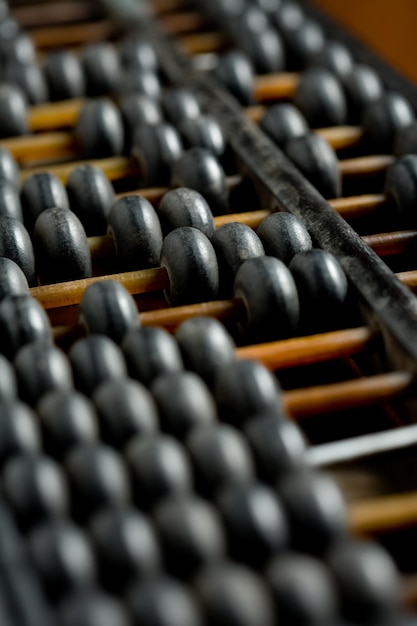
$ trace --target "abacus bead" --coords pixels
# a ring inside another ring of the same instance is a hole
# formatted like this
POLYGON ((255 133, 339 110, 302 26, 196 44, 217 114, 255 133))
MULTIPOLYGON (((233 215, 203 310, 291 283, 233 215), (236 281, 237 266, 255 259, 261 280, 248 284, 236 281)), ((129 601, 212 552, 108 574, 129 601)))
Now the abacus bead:
POLYGON ((47 209, 52 208, 69 209, 69 203, 65 187, 57 177, 47 172, 33 174, 25 180, 21 190, 21 198, 25 224, 28 229, 32 230, 37 219, 40 214, 47 209))
POLYGON ((388 92, 376 100, 372 101, 365 107, 362 119, 362 124, 367 135, 372 142, 375 149, 391 152, 393 148, 396 134, 400 129, 409 125, 414 121, 414 114, 411 105, 403 95, 397 92, 388 92))
POLYGON ((200 231, 191 227, 182 227, 170 232, 165 239, 162 246, 160 264, 167 269, 169 280, 169 291, 166 295, 171 305, 181 305, 211 300, 215 300, 218 294, 219 284, 219 270, 215 252, 208 238, 200 231))
POLYGON ((71 171, 68 177, 66 185, 70 206, 72 210, 79 218, 88 236, 105 234, 107 226, 107 217, 112 206, 115 201, 115 197, 113 186, 102 171, 98 167, 91 165, 83 165, 77 167, 71 171))
POLYGON ((219 158, 224 154, 226 147, 226 142, 221 128, 218 122, 213 116, 205 115, 200 115, 198 118, 188 119, 181 124, 180 129, 186 143, 190 147, 198 146, 209 150, 214 155, 219 158))
POLYGON ((217 498, 217 504, 228 532, 229 550, 236 560, 246 562, 258 568, 263 566, 272 556, 288 548, 290 536, 290 530, 283 507, 271 489, 261 483, 253 482, 228 485, 222 489, 217 498))
POLYGON ((226 424, 200 425, 193 428, 187 440, 187 448, 192 459, 197 483, 200 490, 207 495, 211 495, 224 485, 231 483, 248 482, 254 477, 254 467, 250 450, 245 439, 238 430, 226 424))
POLYGON ((216 229, 211 238, 211 242, 215 251, 219 267, 220 278, 221 286, 225 293, 229 293, 232 289, 235 277, 239 269, 246 260, 259 257, 264 255, 264 249, 261 241, 253 229, 246 225, 238 222, 230 222, 216 229))
POLYGON ((278 492, 282 499, 291 525, 293 546, 298 550, 319 554, 323 554, 332 544, 346 533, 346 508, 340 491, 335 482, 328 476, 322 473, 307 471, 302 468, 286 475, 278 482, 278 492))
POLYGON ((311 57, 321 51, 325 45, 325 37, 322 28, 319 23, 314 20, 308 18, 303 20, 299 27, 293 29, 286 41, 289 49, 289 57, 294 65, 301 68, 305 67, 309 64, 311 57))
POLYGON ((87 333, 105 335, 113 339, 116 343, 120 343, 127 332, 134 330, 140 325, 136 304, 133 298, 122 284, 114 280, 104 280, 92 284, 83 292, 79 307, 79 321, 86 329, 87 333))
POLYGON ((349 118, 355 122, 361 119, 364 108, 370 102, 378 99, 384 94, 384 88, 381 80, 379 76, 372 67, 359 63, 354 65, 352 71, 344 78, 343 82, 348 104, 349 118))
POLYGON ((121 74, 121 68, 119 58, 116 50, 113 44, 106 42, 100 42, 87 45, 82 51, 81 60, 86 82, 87 95, 91 97, 96 97, 106 95, 116 91, 119 85, 121 74))
POLYGON ((271 27, 267 26, 261 33, 257 32, 247 32, 239 42, 240 46, 252 61, 257 72, 261 74, 283 71, 285 61, 285 57, 283 44, 279 33, 271 27))
POLYGON ((28 131, 26 105, 26 99, 21 89, 17 85, 0 84, 0 138, 4 138, 16 136, 25 135, 28 131))
POLYGON ((290 139, 285 146, 285 151, 287 155, 306 177, 325 198, 334 198, 341 196, 342 186, 341 177, 338 159, 335 152, 326 140, 312 132, 290 139))
POLYGON ((400 156, 408 154, 417 154, 417 121, 413 121, 412 123, 399 129, 400 130, 396 133, 394 145, 394 153, 396 156, 400 156))
POLYGON ((135 127, 139 125, 154 125, 162 123, 163 117, 159 103, 145 95, 141 94, 130 94, 121 98, 119 104, 125 126, 125 132, 126 140, 131 142, 131 137, 134 133, 135 127))
POLYGON ((48 316, 45 311, 37 301, 29 295, 19 295, 17 296, 9 296, 0 303, 0 323, 1 351, 9 358, 13 358, 19 349, 26 344, 39 340, 52 341, 52 332, 48 316))
POLYGON ((201 109, 197 98, 192 90, 184 88, 171 88, 164 92, 162 102, 165 114, 171 123, 176 126, 181 126, 181 124, 187 120, 198 118, 201 114, 201 109))
POLYGON ((334 581, 329 570, 324 563, 313 557, 303 554, 289 553, 285 555, 279 555, 269 564, 266 574, 272 593, 273 600, 275 605, 278 623, 284 626, 291 626, 295 624, 303 624, 303 626, 322 626, 326 624, 335 624, 338 612, 337 595, 334 581))
POLYGON ((0 179, 0 215, 10 216, 22 222, 23 222, 23 216, 19 193, 19 192, 15 184, 5 179, 0 179))
POLYGON ((173 372, 180 372, 183 368, 183 363, 180 351, 178 346, 171 334, 161 328, 149 326, 141 328, 126 335, 122 343, 122 347, 130 375, 135 379, 148 386, 160 375, 173 372))
POLYGON ((123 122, 119 111, 115 104, 104 98, 88 101, 80 113, 74 131, 79 146, 85 158, 102 158, 120 155, 123 151, 124 143, 124 137, 123 122))
POLYGON ((175 337, 181 350, 186 368, 196 372, 206 383, 211 388, 213 385, 218 368, 225 364, 230 363, 235 360, 235 345, 231 337, 222 324, 214 318, 208 317, 195 317, 187 320, 181 324, 176 333, 175 337))
POLYGON ((194 575, 203 567, 220 560, 225 551, 225 538, 222 524, 215 509, 208 503, 193 495, 182 495, 173 496, 161 502, 154 511, 154 521, 161 540, 164 556, 164 560, 168 569, 178 576, 188 578, 194 575))
POLYGON ((0 257, 0 301, 1 301, 8 296, 21 295, 29 294, 29 288, 27 280, 23 272, 15 262, 8 258, 4 257, 0 257))
POLYGON ((108 337, 101 335, 89 335, 88 337, 78 340, 72 347, 69 353, 72 366, 75 385, 79 390, 89 396, 101 382, 124 378, 126 375, 126 367, 123 355, 117 345, 108 337))
POLYGON ((117 600, 102 592, 93 590, 88 592, 84 591, 66 598, 59 611, 60 623, 63 626, 131 626, 131 621, 124 607, 117 600))
POLYGON ((109 442, 112 446, 120 448, 133 436, 137 434, 147 434, 156 432, 158 425, 158 413, 153 398, 146 388, 138 382, 128 379, 106 381, 95 390, 93 397, 93 401, 100 419, 102 437, 109 442))
POLYGON ((15 373, 14 369, 11 363, 0 353, 0 402, 6 401, 13 400, 17 397, 17 385, 15 373))
POLYGON ((5 257, 15 262, 23 272, 30 286, 36 285, 35 258, 32 242, 29 235, 24 225, 17 219, 12 217, 0 215, 0 253, 1 257, 5 257))
POLYGON ((234 298, 242 298, 246 311, 245 318, 239 321, 239 327, 242 334, 258 341, 266 341, 291 335, 298 328, 299 314, 299 301, 296 286, 290 271, 281 260, 266 256, 247 260, 240 268, 237 273, 234 284, 234 298))
POLYGON ((375 623, 384 616, 390 615, 394 608, 398 607, 400 599, 400 586, 399 577, 394 564, 390 557, 381 547, 374 543, 352 539, 341 541, 332 548, 327 556, 328 563, 338 586, 343 611, 346 617, 362 623, 375 623))
POLYGON ((170 495, 188 492, 192 486, 192 474, 188 459, 181 444, 168 435, 161 434, 147 437, 137 436, 132 439, 127 447, 126 454, 133 479, 132 483, 134 488, 136 500, 140 507, 147 508, 151 507, 160 500, 170 495))
POLYGON ((275 415, 262 414, 250 421, 245 430, 245 434, 253 453, 257 466, 259 476, 271 483, 282 478, 287 473, 300 467, 304 464, 304 458, 306 447, 306 443, 301 431, 295 423, 286 419, 278 420, 275 415))
POLYGON ((44 72, 48 86, 50 101, 56 101, 77 98, 84 96, 86 89, 84 74, 80 63, 76 55, 68 50, 62 50, 53 52, 47 55, 44 66, 44 72))
POLYGON ((60 389, 46 393, 40 400, 37 406, 37 412, 40 416, 44 438, 44 444, 49 453, 60 460, 71 448, 80 443, 95 442, 98 437, 98 420, 93 405, 85 396, 74 390, 64 390, 60 389))
POLYGON ((68 508, 68 497, 67 484, 60 466, 51 459, 46 456, 38 454, 21 454, 8 461, 3 470, 2 478, 4 493, 10 503, 21 527, 28 527, 45 519, 65 516, 68 508))
POLYGON ((261 578, 254 572, 243 566, 226 562, 219 565, 210 567, 199 576, 196 582, 197 591, 202 603, 208 623, 220 626, 271 626, 275 623, 271 598, 268 591, 261 578))
POLYGON ((126 67, 138 70, 145 70, 155 72, 158 70, 158 60, 155 50, 149 42, 142 39, 135 34, 126 37, 119 43, 119 54, 122 64, 126 67))
POLYGON ((251 62, 246 55, 239 51, 231 51, 221 56, 215 71, 217 77, 239 101, 243 105, 250 105, 253 101, 254 84, 255 76, 255 71, 251 62))
POLYGON ((153 526, 148 518, 138 510, 128 507, 111 507, 103 509, 91 519, 90 529, 98 555, 103 579, 112 588, 122 588, 132 579, 142 580, 156 573, 160 567, 161 559, 159 541, 153 526))
POLYGON ((173 165, 181 156, 183 152, 183 146, 178 132, 175 127, 167 123, 163 123, 150 126, 141 125, 136 127, 133 140, 132 155, 138 160, 144 184, 152 185, 153 184, 163 185, 168 183, 171 175, 171 169, 173 165))
POLYGON ((304 13, 299 3, 291 0, 284 0, 274 16, 274 21, 280 32, 284 35, 287 40, 301 27, 305 19, 304 13))
POLYGON ((9 151, 4 148, 5 147, 0 146, 0 178, 8 181, 13 184, 17 187, 19 184, 19 168, 15 160, 9 151))
POLYGON ((316 128, 338 125, 342 125, 346 122, 347 114, 347 107, 343 89, 335 75, 330 71, 325 68, 319 67, 313 67, 302 74, 293 99, 294 104, 301 110, 310 126, 316 128))
POLYGON ((201 193, 208 203, 214 215, 227 212, 227 202, 228 192, 225 174, 220 164, 214 155, 206 149, 201 147, 195 147, 188 150, 174 163, 172 168, 171 185, 175 187, 189 187, 194 189, 201 193))
POLYGON ((40 68, 36 65, 24 65, 12 63, 6 68, 6 74, 7 82, 20 88, 24 94, 29 105, 36 105, 44 103, 48 100, 48 90, 45 78, 40 68))
POLYGON ((207 202, 199 192, 189 188, 182 187, 166 192, 158 206, 158 217, 165 237, 170 231, 182 226, 190 226, 201 230, 206 236, 210 238, 214 231, 214 225, 213 216, 207 202))
POLYGON ((108 216, 108 231, 113 239, 119 264, 123 270, 142 269, 159 266, 163 237, 160 222, 153 206, 144 197, 131 195, 119 199, 112 207, 108 216))
POLYGON ((354 67, 354 62, 351 54, 348 48, 343 44, 336 40, 330 40, 326 42, 325 46, 314 55, 310 61, 312 65, 324 67, 328 69, 338 77, 342 81, 351 74, 354 67))
POLYGON ((72 387, 72 376, 71 367, 68 358, 62 351, 50 344, 50 342, 37 341, 28 344, 22 347, 17 353, 14 360, 14 365, 18 381, 20 393, 20 397, 26 401, 26 402, 34 407, 42 395, 49 391, 61 389, 69 391, 72 387))
POLYGON ((278 418, 282 416, 283 409, 280 405, 280 390, 277 382, 273 375, 261 364, 250 360, 238 360, 220 368, 215 382, 214 392, 220 414, 225 421, 241 425, 253 416, 264 411, 269 411, 278 418))
POLYGON ((128 604, 132 613, 134 626, 202 626, 203 622, 195 595, 175 579, 166 576, 154 578, 132 586, 128 596, 128 604))
POLYGON ((313 249, 308 251, 296 253, 289 266, 297 287, 300 302, 301 324, 305 330, 315 330, 335 326, 341 319, 343 308, 347 304, 348 290, 348 284, 346 276, 337 259, 331 254, 321 249, 313 249))
POLYGON ((417 155, 411 154, 407 154, 395 160, 389 167, 386 174, 384 192, 388 197, 394 201, 395 207, 403 223, 411 225, 417 224, 416 200, 417 196, 417 155))
POLYGON ((184 437, 195 424, 210 423, 216 421, 216 409, 214 400, 204 382, 195 373, 182 371, 160 375, 152 384, 151 391, 158 408, 162 429, 180 439, 184 437))
POLYGON ((260 122, 260 126, 265 133, 280 147, 284 147, 288 140, 304 134, 308 131, 308 124, 302 113, 293 105, 289 103, 278 103, 268 107, 260 122))
POLYGON ((67 520, 59 520, 46 521, 31 532, 28 542, 31 556, 47 590, 48 594, 52 597, 78 589, 82 590, 92 586, 96 577, 96 571, 94 555, 88 538, 84 531, 67 520))
POLYGON ((43 211, 36 220, 34 231, 34 242, 39 278, 43 284, 56 283, 92 277, 92 266, 90 250, 84 229, 79 219, 73 212, 63 208, 50 208, 43 211))
POLYGON ((130 499, 130 487, 128 479, 127 469, 122 459, 115 450, 101 443, 85 443, 74 447, 67 456, 65 463, 72 490, 72 507, 75 517, 83 520, 102 507, 127 504, 130 499))
POLYGON ((312 248, 312 241, 309 233, 303 222, 293 214, 282 212, 276 212, 264 218, 257 230, 257 233, 265 249, 265 254, 276 257, 287 265, 289 264, 295 254, 312 248))
POLYGON ((4 397, 0 403, 0 461, 1 465, 11 457, 21 454, 23 455, 37 452, 40 448, 40 436, 37 417, 28 406, 13 398, 8 398, 4 397))
POLYGON ((150 99, 158 101, 161 97, 161 85, 158 77, 154 72, 146 71, 140 71, 133 69, 125 70, 118 90, 120 95, 125 96, 133 94, 138 94, 149 97, 150 99))

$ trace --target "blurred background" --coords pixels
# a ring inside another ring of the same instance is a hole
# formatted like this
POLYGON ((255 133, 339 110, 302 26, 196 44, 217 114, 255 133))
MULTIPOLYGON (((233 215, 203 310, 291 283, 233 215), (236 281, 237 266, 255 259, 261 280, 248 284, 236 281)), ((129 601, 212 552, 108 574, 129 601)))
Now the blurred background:
POLYGON ((313 0, 314 4, 323 9, 346 27, 356 36, 363 41, 387 61, 417 85, 417 0, 313 0))

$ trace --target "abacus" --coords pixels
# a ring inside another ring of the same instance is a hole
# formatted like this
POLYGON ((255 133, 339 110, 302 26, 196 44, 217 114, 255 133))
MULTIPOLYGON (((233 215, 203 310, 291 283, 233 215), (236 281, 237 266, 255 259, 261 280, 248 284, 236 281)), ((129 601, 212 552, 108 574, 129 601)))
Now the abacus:
POLYGON ((415 251, 417 179, 416 90, 305 0, 157 0, 114 3, 79 0, 44 2, 0 2, 0 367, 0 622, 8 626, 349 626, 407 626, 416 622, 416 562, 412 549, 417 527, 417 493, 415 484, 417 324, 415 251))

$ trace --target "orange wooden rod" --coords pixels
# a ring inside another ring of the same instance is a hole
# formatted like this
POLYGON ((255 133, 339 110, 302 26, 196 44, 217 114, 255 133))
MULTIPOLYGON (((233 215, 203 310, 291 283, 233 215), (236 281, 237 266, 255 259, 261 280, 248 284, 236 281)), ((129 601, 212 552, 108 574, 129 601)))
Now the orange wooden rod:
POLYGON ((46 27, 33 28, 30 33, 32 39, 37 49, 47 51, 55 49, 61 49, 64 47, 72 47, 82 45, 88 43, 104 41, 114 36, 117 31, 113 21, 107 19, 103 20, 90 22, 81 22, 74 24, 67 24, 63 26, 56 25, 54 28, 46 27))
POLYGON ((42 4, 17 6, 11 8, 11 12, 13 17, 18 23, 21 28, 27 30, 35 27, 44 26, 55 26, 61 24, 68 24, 74 22, 80 22, 89 20, 97 16, 97 8, 92 2, 76 1, 67 0, 56 3, 50 2, 42 4))
POLYGON ((362 501, 354 502, 349 505, 348 515, 350 526, 355 533, 364 535, 375 534, 380 534, 400 530, 417 525, 417 491, 405 493, 389 495, 372 498, 362 501))

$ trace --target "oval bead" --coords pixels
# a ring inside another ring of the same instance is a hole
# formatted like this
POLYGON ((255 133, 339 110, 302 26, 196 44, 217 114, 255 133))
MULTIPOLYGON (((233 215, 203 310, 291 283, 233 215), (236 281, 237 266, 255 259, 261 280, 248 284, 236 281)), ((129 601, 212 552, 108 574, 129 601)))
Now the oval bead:
POLYGON ((23 222, 23 215, 19 192, 14 183, 0 177, 0 215, 8 216, 23 222))
POLYGON ((68 596, 59 608, 59 619, 63 626, 131 626, 131 621, 122 603, 118 601, 112 596, 97 590, 92 589, 68 596))
POLYGON ((214 155, 219 158, 223 155, 226 149, 226 141, 222 130, 218 122, 213 116, 205 115, 200 115, 199 117, 186 120, 181 124, 180 129, 183 136, 188 147, 201 147, 207 149, 214 155))
POLYGON ((308 124, 302 113, 293 105, 289 103, 278 103, 268 107, 260 122, 260 126, 265 133, 280 147, 284 148, 287 141, 291 139, 302 135, 308 132, 308 124))
POLYGON ((131 148, 132 138, 134 134, 136 126, 145 125, 156 125, 163 122, 163 115, 159 103, 145 95, 135 93, 122 97, 119 104, 125 127, 125 138, 128 144, 128 152, 131 148))
POLYGON ((181 88, 172 88, 165 91, 162 100, 162 105, 167 118, 175 126, 181 126, 186 120, 198 118, 201 114, 201 110, 198 99, 191 89, 181 88))
POLYGON ((83 48, 81 54, 81 61, 83 70, 85 77, 87 95, 94 98, 112 93, 117 90, 120 81, 121 73, 121 68, 118 54, 114 45, 108 42, 98 42, 87 45, 83 48))
POLYGON ((406 154, 393 162, 387 170, 385 181, 384 192, 395 204, 395 208, 403 224, 411 226, 415 226, 417 222, 416 199, 417 201, 417 155, 411 154, 406 154))
POLYGON ((250 60, 246 55, 239 51, 232 51, 222 55, 219 60, 218 64, 215 71, 216 76, 228 89, 237 100, 243 105, 250 105, 253 101, 255 74, 254 68, 250 60))
MULTIPOLYGON (((300 68, 306 67, 309 63, 311 58, 318 53, 324 48, 326 40, 322 27, 317 21, 309 18, 301 18, 301 23, 298 24, 298 27, 287 28, 287 33, 286 41, 288 48, 288 56, 293 67, 300 68)), ((294 27, 298 18, 295 12, 293 14, 286 17, 287 21, 292 20, 294 27)))
POLYGON ((170 287, 166 295, 171 305, 187 304, 217 299, 219 284, 219 271, 215 252, 208 238, 200 231, 191 227, 182 227, 171 232, 165 239, 162 247, 160 264, 167 269, 170 287))
POLYGON ((183 146, 179 135, 175 127, 166 123, 162 123, 151 126, 140 125, 135 128, 132 150, 132 155, 137 159, 139 166, 143 183, 149 185, 161 185, 168 184, 171 174, 171 169, 173 165, 181 156, 183 152, 183 146))
MULTIPOLYGON (((0 408, 0 466, 10 459, 18 455, 28 455, 40 451, 41 445, 41 441, 37 416, 28 406, 11 396, 7 397, 2 393, 0 408)), ((16 384, 13 378, 12 384, 16 393, 16 384)), ((1 370, 2 375, 5 369, 2 363, 1 370)))
POLYGON ((0 85, 0 138, 4 138, 18 136, 27 134, 28 130, 26 100, 23 91, 17 86, 4 83, 0 85))
POLYGON ((342 86, 334 74, 325 68, 319 67, 313 67, 302 74, 293 99, 294 104, 300 109, 310 126, 314 128, 319 128, 345 124, 347 117, 347 106, 342 86))
POLYGON ((397 132, 395 137, 394 148, 394 153, 396 156, 400 156, 408 154, 417 154, 417 121, 415 120, 408 125, 401 128, 397 132))
POLYGON ((17 383, 14 369, 12 365, 8 359, 0 353, 0 403, 9 401, 14 400, 17 396, 17 383))
POLYGON ((135 33, 133 33, 123 38, 118 47, 119 54, 122 64, 126 67, 139 70, 145 70, 153 72, 157 72, 158 68, 158 61, 156 53, 152 45, 147 41, 135 33))
POLYGON ((7 296, 0 304, 0 320, 1 352, 11 359, 13 359, 18 350, 26 344, 40 340, 52 341, 52 332, 48 316, 40 304, 33 298, 29 295, 19 295, 17 296, 7 296))
POLYGON ((161 84, 159 78, 154 72, 146 71, 139 71, 135 69, 128 69, 123 72, 122 79, 118 91, 121 96, 125 96, 133 94, 137 94, 145 96, 155 101, 159 101, 161 97, 161 84))
POLYGON ((118 108, 109 100, 103 98, 92 100, 86 103, 81 111, 74 129, 75 136, 81 151, 85 158, 102 158, 121 155, 124 147, 124 134, 122 118, 118 108))
POLYGON ((20 171, 16 161, 10 152, 4 148, 5 147, 0 146, 0 179, 4 179, 12 183, 17 187, 19 186, 20 171))
POLYGON ((69 50, 53 51, 46 56, 43 70, 47 81, 49 93, 49 97, 51 101, 60 101, 68 99, 79 98, 85 95, 86 89, 86 83, 81 64, 77 56, 69 50))
POLYGON ((71 171, 67 179, 66 188, 71 209, 77 216, 81 222, 86 232, 87 236, 101 235, 106 233, 107 225, 107 217, 111 208, 115 201, 115 196, 112 184, 105 175, 98 167, 91 165, 83 165, 77 167, 71 171))
POLYGON ((387 92, 378 99, 368 103, 363 112, 362 122, 365 132, 376 150, 391 152, 393 148, 397 132, 402 128, 407 126, 415 120, 413 109, 407 99, 401 94, 397 92, 387 92))
POLYGON ((354 63, 352 55, 348 48, 348 47, 336 40, 327 40, 324 47, 311 57, 310 63, 315 66, 325 67, 338 77, 342 81, 349 76, 354 68, 354 63))
POLYGON ((65 188, 59 179, 52 174, 45 172, 33 174, 25 180, 21 190, 21 198, 25 224, 30 232, 33 228, 35 223, 40 214, 45 210, 51 208, 69 209, 69 202, 65 188))
POLYGON ((289 264, 295 254, 312 248, 312 241, 309 233, 303 222, 294 215, 286 212, 277 212, 268 216, 262 221, 257 230, 257 233, 264 247, 266 254, 277 258, 287 265, 289 264))
POLYGON ((0 302, 5 298, 9 296, 29 294, 29 287, 28 282, 23 272, 15 262, 8 258, 4 257, 0 257, 0 302))
POLYGON ((357 122, 361 120, 364 109, 369 102, 379 99, 384 94, 384 89, 381 78, 373 68, 364 64, 356 63, 351 72, 343 79, 344 87, 348 103, 349 119, 353 122, 357 122))
POLYGON ((27 103, 31 105, 38 105, 47 102, 49 95, 46 81, 40 68, 36 65, 24 65, 12 63, 6 67, 6 79, 9 84, 14 85, 21 89, 25 96, 27 103))
POLYGON ((101 335, 90 335, 79 340, 71 348, 69 354, 72 366, 75 386, 82 392, 89 396, 98 385, 105 381, 122 378, 126 377, 126 367, 123 355, 117 345, 108 337, 101 335))
POLYGON ((169 191, 165 193, 158 206, 158 214, 164 236, 176 228, 184 226, 190 226, 202 231, 206 236, 210 238, 214 231, 214 223, 212 213, 208 204, 202 195, 197 191, 184 187, 180 187, 169 191))

